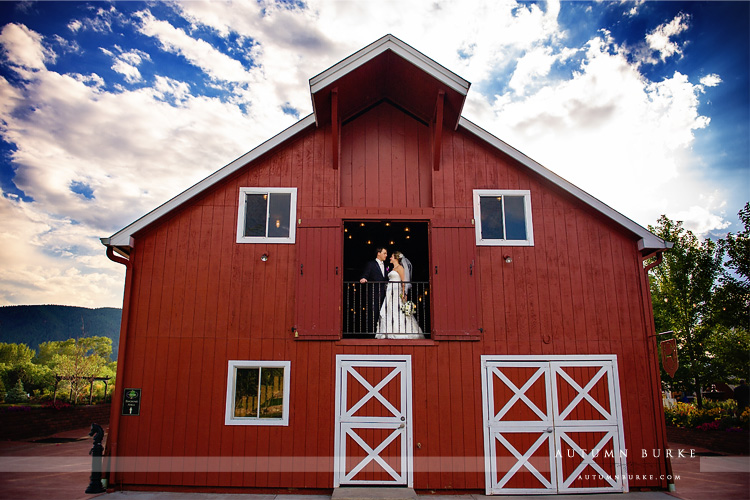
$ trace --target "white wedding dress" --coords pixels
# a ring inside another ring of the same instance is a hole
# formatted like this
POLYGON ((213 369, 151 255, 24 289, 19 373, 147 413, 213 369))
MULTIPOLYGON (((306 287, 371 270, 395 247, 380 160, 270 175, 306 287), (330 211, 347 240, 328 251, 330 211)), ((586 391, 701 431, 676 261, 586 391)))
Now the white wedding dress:
POLYGON ((375 339, 425 339, 423 333, 414 315, 406 316, 401 310, 401 300, 400 296, 401 286, 399 274, 395 270, 391 270, 388 275, 389 282, 386 288, 384 301, 380 311, 375 339))

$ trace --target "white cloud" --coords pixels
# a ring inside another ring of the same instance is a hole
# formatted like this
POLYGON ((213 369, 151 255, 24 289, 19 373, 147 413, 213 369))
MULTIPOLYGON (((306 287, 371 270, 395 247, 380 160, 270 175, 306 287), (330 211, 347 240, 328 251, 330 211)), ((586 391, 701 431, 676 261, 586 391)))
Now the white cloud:
POLYGON ((668 58, 676 54, 682 54, 682 48, 675 42, 671 39, 688 29, 689 16, 682 14, 678 14, 671 22, 660 25, 651 32, 646 35, 646 41, 650 49, 658 53, 661 61, 664 62, 668 58))
POLYGON ((11 23, 4 26, 0 34, 0 45, 2 45, 4 54, 12 64, 24 69, 38 70, 45 67, 45 62, 54 61, 55 57, 54 53, 43 45, 41 35, 30 30, 25 25, 11 23))
POLYGON ((509 87, 519 94, 524 94, 533 86, 535 81, 548 75, 551 69, 552 65, 557 59, 552 53, 552 47, 538 47, 528 52, 518 60, 516 68, 509 83, 509 87))
POLYGON ((471 110, 479 116, 478 123, 568 180, 645 226, 653 222, 660 213, 673 211, 691 197, 697 197, 705 187, 697 183, 686 188, 684 166, 689 164, 690 147, 694 140, 694 131, 707 127, 709 119, 697 112, 701 86, 691 84, 685 75, 678 73, 660 82, 649 82, 627 59, 625 52, 612 44, 605 34, 589 42, 584 62, 571 79, 560 82, 536 82, 542 87, 520 99, 507 94, 496 97, 492 109, 482 105, 481 99, 473 101, 471 110), (682 193, 676 192, 674 185, 679 178, 682 193), (667 192, 672 203, 665 202, 667 192))
POLYGON ((126 82, 131 83, 136 83, 142 80, 140 72, 136 66, 129 63, 121 59, 119 59, 113 64, 112 69, 121 74, 125 77, 126 82))
POLYGON ((124 267, 109 261, 103 253, 102 248, 84 227, 76 227, 68 220, 51 218, 35 209, 32 205, 0 192, 0 260, 3 264, 0 268, 0 304, 67 304, 74 301, 77 305, 95 307, 106 305, 117 307, 122 306, 122 285, 124 277, 124 267))
POLYGON ((149 55, 139 50, 135 50, 124 52, 118 47, 116 47, 120 53, 117 57, 109 50, 102 48, 99 49, 104 53, 115 58, 115 61, 111 68, 114 71, 123 75, 127 83, 136 83, 142 81, 141 74, 138 67, 143 61, 150 59, 149 55))
POLYGON ((719 85, 723 81, 718 74, 710 74, 701 78, 700 81, 701 85, 708 87, 714 87, 719 85))
POLYGON ((730 222, 726 221, 723 216, 723 211, 726 206, 726 201, 719 202, 716 196, 711 196, 701 195, 697 201, 702 203, 699 205, 693 205, 670 214, 672 220, 684 221, 684 227, 699 236, 704 237, 711 231, 726 229, 730 226, 730 222))
POLYGON ((142 11, 137 14, 142 23, 139 29, 142 34, 156 38, 161 44, 164 50, 183 56, 188 61, 201 69, 215 81, 246 82, 253 80, 239 61, 231 58, 213 47, 206 41, 193 38, 181 29, 176 28, 166 21, 157 20, 149 11, 142 11))

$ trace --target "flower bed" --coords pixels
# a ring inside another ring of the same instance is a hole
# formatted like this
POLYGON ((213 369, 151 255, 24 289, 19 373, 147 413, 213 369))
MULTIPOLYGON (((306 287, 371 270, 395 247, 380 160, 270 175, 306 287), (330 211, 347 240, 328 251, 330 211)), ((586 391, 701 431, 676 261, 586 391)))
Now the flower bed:
POLYGON ((750 434, 748 430, 750 419, 750 409, 746 409, 740 416, 736 415, 736 401, 730 400, 717 402, 706 401, 703 408, 699 408, 692 404, 679 402, 665 408, 665 421, 667 425, 667 438, 669 442, 678 443, 705 448, 714 451, 732 454, 748 455, 750 446, 750 434))
POLYGON ((717 430, 725 430, 735 428, 747 430, 750 426, 750 409, 746 409, 741 415, 736 416, 736 402, 732 400, 713 402, 708 401, 704 403, 704 407, 700 408, 690 403, 683 403, 679 402, 664 408, 666 425, 685 428, 693 428, 706 431, 717 430))

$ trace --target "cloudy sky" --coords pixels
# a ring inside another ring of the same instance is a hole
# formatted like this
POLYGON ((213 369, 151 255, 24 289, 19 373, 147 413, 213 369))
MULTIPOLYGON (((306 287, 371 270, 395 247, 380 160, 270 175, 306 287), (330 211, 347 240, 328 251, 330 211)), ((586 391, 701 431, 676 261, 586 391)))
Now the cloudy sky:
POLYGON ((715 237, 738 229, 737 213, 750 194, 749 121, 750 2, 511 2, 503 0, 328 0, 236 1, 164 2, 0 2, 0 305, 55 303, 93 307, 122 305, 124 268, 107 260, 100 241, 312 112, 308 79, 389 32, 471 82, 464 116, 645 227, 664 213, 698 233, 715 237))

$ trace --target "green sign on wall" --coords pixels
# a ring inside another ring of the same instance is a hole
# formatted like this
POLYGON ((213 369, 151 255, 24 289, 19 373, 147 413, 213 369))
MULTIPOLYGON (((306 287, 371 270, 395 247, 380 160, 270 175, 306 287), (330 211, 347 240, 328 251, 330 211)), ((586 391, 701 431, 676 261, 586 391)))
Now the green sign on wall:
POLYGON ((124 391, 122 411, 122 415, 139 415, 140 407, 141 389, 127 388, 124 391))

